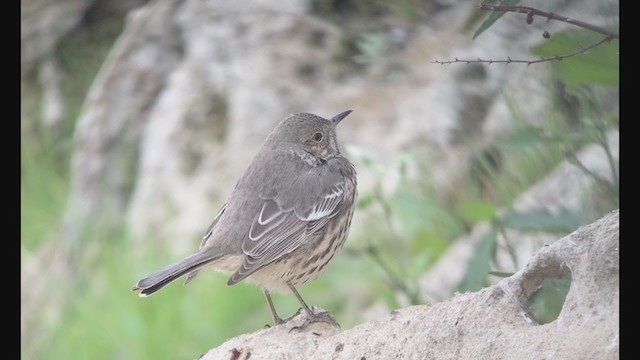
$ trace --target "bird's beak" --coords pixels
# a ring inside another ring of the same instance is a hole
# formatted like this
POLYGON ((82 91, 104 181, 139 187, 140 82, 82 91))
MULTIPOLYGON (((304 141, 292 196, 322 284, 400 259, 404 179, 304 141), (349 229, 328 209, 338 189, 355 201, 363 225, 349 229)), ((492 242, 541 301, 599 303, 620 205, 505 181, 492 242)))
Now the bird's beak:
POLYGON ((333 122, 334 128, 339 123, 348 115, 353 111, 351 110, 347 110, 333 117, 331 120, 333 122))

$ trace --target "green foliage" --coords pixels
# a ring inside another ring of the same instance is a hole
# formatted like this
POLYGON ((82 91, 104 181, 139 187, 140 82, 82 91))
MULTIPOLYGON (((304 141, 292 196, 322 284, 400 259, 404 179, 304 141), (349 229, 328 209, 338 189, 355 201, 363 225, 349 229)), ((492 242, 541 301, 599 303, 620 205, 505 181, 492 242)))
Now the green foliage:
POLYGON ((525 211, 508 211, 497 221, 496 225, 503 228, 507 228, 517 230, 524 232, 568 233, 578 228, 584 220, 583 214, 574 212, 567 209, 561 209, 552 213, 546 209, 532 209, 525 211))
POLYGON ((414 23, 419 21, 421 13, 421 8, 424 7, 426 2, 422 0, 401 0, 391 1, 377 0, 386 10, 400 18, 405 20, 409 23, 414 23))
POLYGON ((371 223, 370 234, 365 237, 363 247, 356 253, 368 258, 381 270, 380 275, 385 279, 388 287, 385 298, 390 307, 394 308, 398 306, 394 292, 401 292, 413 305, 425 302, 420 298, 417 283, 418 279, 438 258, 449 246, 451 240, 463 232, 463 226, 459 219, 441 204, 433 201, 414 184, 409 181, 404 171, 407 162, 415 160, 411 154, 403 154, 389 167, 384 166, 358 148, 349 147, 349 155, 358 166, 362 166, 374 173, 376 182, 370 191, 360 193, 358 204, 360 211, 374 211, 377 220, 371 223), (384 191, 382 184, 385 175, 391 172, 399 172, 401 177, 399 184, 391 191, 384 191))
MULTIPOLYGON (((520 174, 525 174, 526 183, 546 173, 547 166, 536 167, 524 159, 538 159, 537 153, 554 160, 547 164, 552 165, 564 158, 590 176, 600 188, 600 199, 586 200, 585 207, 594 207, 593 202, 608 203, 597 215, 589 211, 561 209, 552 213, 545 209, 533 209, 526 211, 517 211, 509 207, 501 215, 494 218, 497 209, 483 202, 460 205, 458 212, 468 221, 486 220, 491 221, 492 231, 477 243, 475 255, 469 262, 465 276, 458 287, 458 291, 477 290, 486 284, 486 274, 503 277, 513 274, 509 272, 491 270, 491 260, 495 255, 498 232, 503 235, 506 248, 515 260, 514 252, 510 239, 506 238, 504 229, 512 229, 524 232, 543 232, 564 234, 574 230, 588 219, 597 216, 618 206, 618 164, 614 160, 607 139, 607 130, 617 125, 617 117, 607 115, 608 106, 594 95, 594 86, 601 85, 619 86, 619 47, 616 39, 590 50, 585 54, 552 62, 551 83, 555 84, 550 91, 555 106, 548 122, 541 125, 532 125, 518 120, 511 136, 498 142, 495 147, 501 152, 508 152, 510 160, 520 174), (592 173, 581 164, 574 153, 586 144, 599 144, 607 155, 614 184, 592 173), (612 117, 616 120, 607 121, 612 117)), ((547 323, 554 320, 560 312, 571 279, 551 279, 544 282, 532 301, 533 314, 540 323, 547 323)), ((569 31, 557 35, 533 51, 546 58, 573 53, 602 39, 603 35, 581 29, 569 31)), ((499 174, 491 169, 478 153, 481 166, 500 193, 502 201, 510 199, 505 194, 505 180, 509 178, 507 173, 499 174)), ((474 39, 494 24, 505 13, 493 11, 473 35, 474 39)), ((513 104, 512 109, 517 121, 521 104, 513 104)), ((511 0, 503 4, 516 5, 519 0, 511 0)), ((615 105, 612 111, 618 111, 615 105)))
POLYGON ((491 260, 494 256, 496 249, 496 232, 493 231, 479 241, 474 252, 475 256, 471 258, 470 262, 466 264, 467 269, 463 278, 456 290, 460 292, 473 291, 477 291, 488 285, 488 281, 487 276, 491 268, 491 260))
MULTIPOLYGON (((41 99, 37 102, 24 107, 21 121, 21 244, 32 251, 44 242, 55 237, 67 199, 69 163, 72 146, 71 140, 76 120, 89 87, 122 26, 122 19, 111 19, 107 21, 97 21, 88 25, 88 33, 70 33, 62 38, 55 54, 55 61, 61 74, 60 83, 65 114, 61 124, 50 127, 39 122, 41 99)), ((25 80, 22 85, 23 98, 38 97, 37 85, 25 80)))
POLYGON ((141 299, 130 289, 137 279, 175 259, 156 251, 152 262, 150 255, 141 262, 133 256, 130 250, 133 244, 127 239, 113 242, 106 239, 94 239, 103 245, 97 258, 89 259, 78 265, 87 272, 86 283, 76 293, 61 325, 55 333, 46 351, 46 359, 141 359, 196 358, 210 349, 212 345, 222 343, 226 338, 243 333, 247 327, 258 328, 270 321, 269 313, 258 288, 246 285, 226 287, 226 278, 212 272, 204 271, 186 287, 177 281, 151 297, 141 299), (252 322, 242 317, 246 314, 257 314, 252 322))
MULTIPOLYGON (((506 13, 504 12, 494 11, 489 13, 487 19, 482 23, 473 35, 473 39, 477 38, 479 35, 489 28, 506 13)), ((516 5, 522 0, 506 0, 499 2, 503 5, 516 5)))
MULTIPOLYGON (((489 222, 491 231, 477 243, 474 255, 465 266, 465 275, 456 290, 461 291, 475 291, 489 284, 489 275, 502 276, 513 273, 504 270, 517 270, 524 264, 518 264, 515 254, 518 239, 507 239, 505 230, 566 234, 598 215, 590 211, 559 209, 552 212, 546 209, 515 210, 512 206, 518 195, 547 174, 566 158, 567 147, 576 151, 586 145, 601 142, 602 136, 613 123, 597 122, 598 126, 592 125, 594 119, 599 118, 602 107, 593 96, 576 96, 576 102, 567 107, 559 104, 550 109, 548 120, 534 125, 524 120, 525 116, 517 103, 511 103, 514 129, 510 136, 495 142, 495 152, 503 155, 491 160, 485 152, 476 149, 477 166, 474 174, 451 191, 456 197, 442 198, 429 190, 428 173, 423 174, 421 183, 411 183, 403 174, 407 163, 419 161, 419 156, 404 154, 394 165, 385 169, 371 157, 356 148, 349 148, 350 155, 358 165, 366 167, 379 177, 378 182, 389 172, 401 173, 401 179, 393 191, 383 191, 382 183, 376 183, 370 192, 361 193, 359 205, 362 211, 381 210, 381 221, 387 225, 373 224, 365 254, 381 269, 380 276, 387 279, 388 292, 385 298, 390 307, 398 305, 393 294, 400 291, 413 303, 422 303, 417 288, 417 278, 429 268, 448 247, 450 242, 477 223, 489 222), (513 260, 513 267, 508 269, 496 268, 495 258, 500 234, 505 249, 513 260), (572 124, 566 118, 578 108, 578 124, 572 124)), ((609 211, 617 206, 617 193, 604 193, 610 203, 601 211, 609 211)), ((593 200, 585 198, 584 207, 589 208, 593 200)), ((557 89, 551 86, 549 94, 553 95, 557 89)))
MULTIPOLYGON (((77 279, 72 283, 67 279, 60 279, 61 284, 71 288, 67 305, 62 314, 62 320, 39 350, 40 358, 53 359, 195 359, 228 338, 259 329, 272 322, 269 310, 259 288, 251 284, 241 283, 230 287, 226 286, 227 276, 205 268, 188 286, 177 280, 150 297, 141 298, 131 290, 134 283, 140 278, 176 260, 177 256, 164 249, 147 247, 141 252, 138 248, 144 244, 134 243, 126 235, 104 237, 94 234, 91 239, 98 252, 86 251, 78 257, 80 262, 76 264, 77 279), (134 255, 142 253, 142 257, 134 255)), ((344 306, 344 300, 338 296, 327 297, 325 289, 338 286, 345 293, 354 286, 333 265, 320 280, 300 289, 307 303, 321 306, 336 315, 344 306)), ((275 305, 282 316, 290 316, 300 307, 293 295, 273 294, 275 305)), ((360 266, 341 260, 336 265, 346 271, 352 266, 360 266)), ((344 329, 354 322, 340 321, 344 329)), ((355 274, 367 274, 367 272, 355 270, 355 274)))
POLYGON ((398 0, 394 1, 374 0, 311 0, 311 6, 314 11, 322 14, 349 15, 350 19, 359 16, 369 19, 374 17, 378 18, 387 15, 391 15, 404 20, 410 23, 415 22, 421 13, 421 8, 430 3, 419 0, 398 0))
POLYGON ((559 315, 564 304, 565 299, 570 287, 571 281, 571 277, 569 276, 559 278, 544 279, 540 287, 532 296, 529 300, 529 308, 533 316, 539 324, 546 324, 555 320, 559 315))
POLYGON ((389 40, 387 33, 364 33, 360 40, 356 42, 356 47, 358 52, 354 57, 354 61, 361 64, 369 64, 374 62, 379 56, 383 55, 388 45, 389 40))
POLYGON ((53 152, 41 148, 43 144, 35 141, 31 143, 23 142, 21 148, 21 225, 21 243, 26 249, 33 250, 48 240, 52 239, 60 224, 61 216, 66 203, 68 183, 66 170, 61 169, 53 152))
POLYGON ((411 190, 409 186, 398 186, 394 194, 388 198, 389 206, 400 225, 400 230, 405 238, 414 239, 419 241, 421 237, 429 237, 432 239, 439 239, 432 245, 440 247, 441 238, 438 234, 456 233, 461 229, 457 220, 445 209, 416 192, 411 190))
POLYGON ((502 151, 521 150, 528 148, 532 146, 539 145, 541 141, 545 141, 544 130, 538 126, 527 124, 522 124, 517 126, 508 138, 498 141, 497 145, 502 151))
POLYGON ((498 207, 494 204, 490 202, 477 200, 470 200, 462 203, 458 205, 457 209, 457 213, 467 222, 472 223, 476 223, 484 221, 491 221, 495 219, 497 215, 498 207))
MULTIPOLYGON (((615 86, 619 86, 619 41, 612 40, 590 50, 582 55, 560 61, 552 61, 552 66, 559 79, 571 90, 581 86, 600 84, 615 86)), ((593 44, 603 39, 604 35, 583 29, 573 29, 552 36, 552 38, 533 50, 534 54, 546 57, 550 57, 572 53, 593 44)))

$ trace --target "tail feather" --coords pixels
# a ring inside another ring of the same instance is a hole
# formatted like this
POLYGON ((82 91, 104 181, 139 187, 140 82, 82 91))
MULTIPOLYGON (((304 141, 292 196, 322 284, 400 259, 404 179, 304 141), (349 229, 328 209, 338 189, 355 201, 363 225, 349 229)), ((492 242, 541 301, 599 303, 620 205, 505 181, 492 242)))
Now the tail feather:
POLYGON ((199 252, 188 257, 174 264, 168 266, 138 281, 132 290, 135 291, 140 291, 140 296, 145 297, 154 293, 178 278, 184 275, 200 268, 205 265, 218 259, 219 257, 204 253, 199 252))

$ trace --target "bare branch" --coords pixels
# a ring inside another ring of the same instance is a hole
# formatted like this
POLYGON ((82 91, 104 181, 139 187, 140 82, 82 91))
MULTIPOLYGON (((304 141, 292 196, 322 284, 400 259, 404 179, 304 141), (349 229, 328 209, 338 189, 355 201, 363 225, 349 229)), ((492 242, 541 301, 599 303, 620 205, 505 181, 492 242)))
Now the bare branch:
MULTIPOLYGON (((542 11, 534 8, 523 6, 499 5, 487 4, 482 2, 477 6, 482 10, 522 13, 527 15, 526 20, 527 24, 532 24, 534 15, 544 17, 550 20, 556 20, 564 22, 605 35, 603 39, 591 45, 574 52, 568 54, 549 57, 544 57, 534 60, 514 60, 509 57, 505 60, 479 59, 471 60, 454 58, 454 60, 442 61, 431 61, 434 63, 444 65, 444 64, 463 63, 467 64, 476 63, 489 63, 487 64, 500 63, 508 64, 515 63, 519 63, 528 65, 551 61, 560 61, 564 59, 584 54, 591 49, 601 45, 614 39, 619 39, 619 34, 607 30, 592 24, 548 12, 542 11)), ((550 36, 549 33, 546 31, 542 34, 547 40, 550 36)))
POLYGON ((594 173, 590 170, 580 161, 572 150, 564 150, 563 153, 567 159, 569 163, 575 166, 589 176, 594 179, 594 181, 604 187, 604 188, 614 192, 615 194, 616 190, 615 185, 611 183, 606 179, 599 175, 594 173))
POLYGON ((534 8, 522 6, 498 5, 487 4, 482 2, 478 5, 480 10, 485 10, 507 12, 511 12, 527 14, 527 24, 530 18, 532 20, 535 15, 547 18, 564 22, 584 28, 602 34, 611 39, 619 39, 619 34, 611 32, 605 29, 592 24, 570 18, 570 17, 563 16, 539 10, 534 8))
POLYGON ((509 57, 505 60, 499 60, 483 59, 479 58, 475 60, 461 59, 455 58, 454 60, 442 61, 435 60, 431 63, 441 64, 464 63, 468 64, 473 63, 503 63, 507 64, 514 63, 523 63, 529 65, 543 62, 554 61, 560 61, 566 58, 577 56, 587 52, 591 49, 611 40, 613 39, 607 36, 595 43, 589 46, 583 48, 575 52, 563 55, 558 55, 550 57, 542 57, 536 60, 526 60, 512 59, 509 57))

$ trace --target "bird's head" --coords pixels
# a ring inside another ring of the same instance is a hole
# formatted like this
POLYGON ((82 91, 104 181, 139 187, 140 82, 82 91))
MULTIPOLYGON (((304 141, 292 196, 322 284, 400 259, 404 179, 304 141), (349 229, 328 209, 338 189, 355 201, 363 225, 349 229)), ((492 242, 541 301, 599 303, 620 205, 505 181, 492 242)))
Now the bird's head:
POLYGON ((340 154, 335 128, 352 110, 347 110, 337 115, 330 119, 326 119, 319 116, 307 113, 299 113, 290 115, 281 121, 267 138, 266 143, 273 146, 278 146, 282 144, 290 144, 322 160, 327 160, 340 154))

